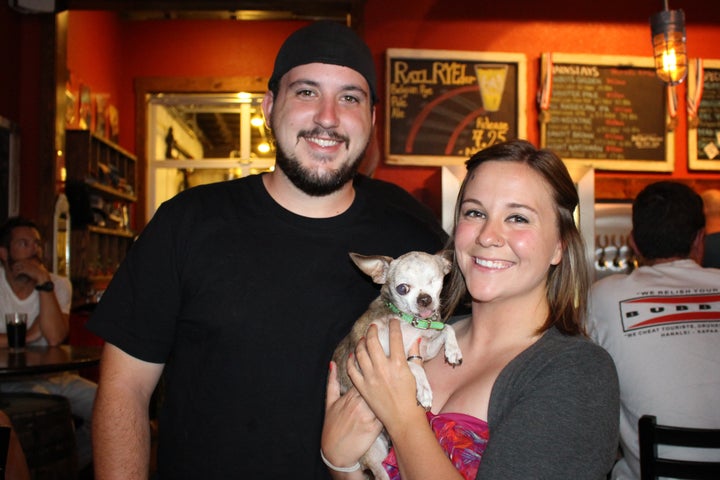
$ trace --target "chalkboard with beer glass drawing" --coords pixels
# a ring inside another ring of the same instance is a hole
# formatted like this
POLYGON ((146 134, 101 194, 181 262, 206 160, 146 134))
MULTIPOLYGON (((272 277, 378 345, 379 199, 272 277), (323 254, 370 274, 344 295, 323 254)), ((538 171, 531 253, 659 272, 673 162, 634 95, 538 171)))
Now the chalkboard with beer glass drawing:
POLYGON ((687 85, 688 135, 688 144, 689 168, 693 170, 707 170, 720 171, 720 60, 694 59, 689 62, 687 85))
POLYGON ((541 146, 552 149, 569 165, 587 165, 599 170, 645 171, 672 172, 674 168, 674 136, 667 112, 667 86, 656 76, 652 57, 606 56, 552 53, 544 53, 541 59, 540 83, 538 96, 541 146))
POLYGON ((404 49, 388 49, 386 75, 386 157, 389 164, 438 166, 463 164, 473 153, 502 141, 526 137, 526 60, 524 54, 404 49))

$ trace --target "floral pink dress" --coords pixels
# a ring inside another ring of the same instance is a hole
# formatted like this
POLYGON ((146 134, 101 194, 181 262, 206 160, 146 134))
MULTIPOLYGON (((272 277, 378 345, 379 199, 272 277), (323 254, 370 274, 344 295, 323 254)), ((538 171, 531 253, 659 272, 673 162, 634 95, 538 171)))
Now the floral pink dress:
MULTIPOLYGON (((431 426, 442 447, 454 465, 466 480, 474 480, 476 476, 489 436, 489 428, 486 422, 471 416, 460 413, 442 413, 437 415, 427 412, 427 416, 431 426)), ((400 475, 394 450, 392 447, 383 464, 391 480, 400 480, 400 475)))

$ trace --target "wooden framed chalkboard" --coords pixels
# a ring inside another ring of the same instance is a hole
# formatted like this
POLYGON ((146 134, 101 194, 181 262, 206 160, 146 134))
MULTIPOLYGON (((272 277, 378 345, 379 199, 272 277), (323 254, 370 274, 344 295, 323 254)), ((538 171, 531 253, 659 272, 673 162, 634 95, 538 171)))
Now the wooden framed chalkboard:
POLYGON ((720 60, 695 59, 689 64, 687 93, 688 99, 688 165, 690 169, 699 170, 720 170, 720 60))
POLYGON ((553 150, 569 165, 587 165, 599 170, 648 171, 674 171, 674 137, 667 112, 667 87, 656 77, 652 57, 605 56, 553 53, 546 53, 542 56, 540 92, 539 96, 541 145, 553 150))
POLYGON ((463 164, 473 153, 500 141, 526 137, 526 60, 524 54, 508 53, 486 53, 436 50, 388 49, 386 75, 386 157, 389 164, 437 166, 463 164))

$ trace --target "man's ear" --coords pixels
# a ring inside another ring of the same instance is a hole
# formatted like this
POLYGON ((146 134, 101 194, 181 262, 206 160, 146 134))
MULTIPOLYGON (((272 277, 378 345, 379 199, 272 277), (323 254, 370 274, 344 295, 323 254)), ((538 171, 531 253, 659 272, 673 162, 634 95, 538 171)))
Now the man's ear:
POLYGON ((636 264, 641 266, 645 264, 645 260, 643 254, 639 249, 635 241, 634 237, 634 233, 632 230, 628 236, 628 244, 634 253, 635 257, 637 263, 636 264))
POLYGON ((689 256, 693 260, 701 266, 704 255, 705 245, 704 238, 705 240, 705 228, 699 230, 694 239, 691 245, 691 248, 689 256))
POLYGON ((274 94, 269 89, 265 94, 261 103, 261 106, 263 113, 264 120, 266 128, 270 129, 270 118, 272 110, 274 103, 274 94))
POLYGON ((642 252, 640 252, 638 248, 634 239, 634 233, 635 232, 631 231, 628 237, 628 243, 637 258, 641 258, 642 256, 642 252))

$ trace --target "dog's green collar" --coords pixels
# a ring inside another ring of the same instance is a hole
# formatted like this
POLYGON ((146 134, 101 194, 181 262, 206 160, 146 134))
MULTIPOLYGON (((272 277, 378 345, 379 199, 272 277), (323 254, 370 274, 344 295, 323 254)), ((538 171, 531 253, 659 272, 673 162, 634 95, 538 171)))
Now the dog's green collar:
MULTIPOLYGON (((419 318, 403 312, 398 309, 395 305, 390 302, 386 302, 388 307, 395 314, 399 315, 400 319, 408 323, 416 328, 426 330, 424 329, 442 330, 445 325, 443 322, 435 320, 419 318)), ((436 318, 435 316, 430 318, 436 318)))

